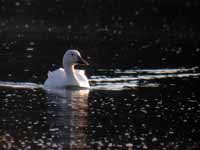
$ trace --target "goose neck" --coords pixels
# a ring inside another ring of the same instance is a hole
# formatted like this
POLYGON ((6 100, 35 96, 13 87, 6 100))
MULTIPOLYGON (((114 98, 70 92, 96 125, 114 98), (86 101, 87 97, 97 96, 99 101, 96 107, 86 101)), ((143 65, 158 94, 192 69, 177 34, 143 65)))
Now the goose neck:
POLYGON ((64 65, 64 69, 67 76, 74 76, 74 65, 64 65))

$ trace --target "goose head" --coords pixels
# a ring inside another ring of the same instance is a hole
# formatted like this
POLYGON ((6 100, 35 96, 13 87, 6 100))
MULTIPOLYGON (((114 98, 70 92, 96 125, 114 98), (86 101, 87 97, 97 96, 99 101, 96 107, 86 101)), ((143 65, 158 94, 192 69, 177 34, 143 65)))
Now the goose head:
POLYGON ((84 59, 82 57, 79 51, 77 50, 67 50, 64 55, 63 60, 63 64, 66 65, 72 66, 75 65, 80 64, 85 65, 89 65, 87 61, 84 59))

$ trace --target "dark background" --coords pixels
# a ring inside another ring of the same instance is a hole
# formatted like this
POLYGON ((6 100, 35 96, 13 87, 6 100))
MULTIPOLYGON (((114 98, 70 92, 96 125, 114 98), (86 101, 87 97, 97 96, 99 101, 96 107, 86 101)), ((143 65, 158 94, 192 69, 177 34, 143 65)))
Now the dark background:
MULTIPOLYGON (((119 145, 121 149, 127 149, 126 143, 133 143, 133 149, 142 149, 143 144, 147 145, 149 149, 200 149, 199 135, 200 131, 199 76, 199 69, 189 69, 185 71, 181 69, 177 72, 173 70, 166 72, 165 68, 197 67, 200 50, 200 16, 200 0, 70 0, 0 0, 0 101, 0 143, 9 138, 11 145, 19 145, 21 149, 26 148, 31 148, 41 143, 46 144, 55 142, 68 144, 69 136, 66 131, 66 123, 73 123, 67 118, 70 114, 75 115, 75 120, 86 116, 84 111, 88 111, 88 119, 87 138, 92 149, 97 149, 94 141, 102 141, 104 147, 112 149, 109 143, 119 145), (28 88, 22 89, 10 88, 14 85, 25 86, 24 82, 32 82, 42 84, 47 77, 47 71, 61 66, 63 53, 70 48, 77 48, 90 63, 91 67, 85 68, 89 79, 93 74, 103 80, 102 84, 112 86, 120 84, 124 85, 123 90, 118 91, 106 90, 91 90, 88 100, 88 110, 84 107, 77 107, 70 113, 66 111, 69 105, 64 105, 63 97, 47 94, 44 90, 28 88), (123 70, 121 75, 107 68, 129 69, 131 73, 124 74, 123 70), (136 70, 138 68, 160 68, 160 74, 148 69, 142 73, 136 70), (120 79, 113 82, 108 81, 111 77, 120 79), (53 132, 49 130, 54 127, 60 129, 53 132), (138 85, 129 89, 130 83, 138 85), (76 116, 77 110, 83 112, 76 116), (145 75, 147 80, 139 77, 145 75), (96 70, 96 68, 103 68, 104 70, 96 70), (132 80, 128 80, 131 76, 132 80), (9 81, 20 82, 15 83, 9 81)), ((78 129, 83 131, 84 125, 80 122, 82 128, 78 129)))
POLYGON ((65 50, 72 48, 79 49, 84 57, 94 66, 110 68, 131 67, 148 67, 152 68, 161 67, 192 67, 198 65, 197 61, 199 57, 200 49, 200 38, 199 29, 200 25, 199 16, 200 0, 105 0, 72 0, 74 1, 61 0, 0 0, 0 66, 1 70, 6 70, 1 75, 11 76, 13 69, 15 73, 29 72, 35 70, 42 74, 47 72, 52 65, 56 67, 61 65, 61 60, 65 50))

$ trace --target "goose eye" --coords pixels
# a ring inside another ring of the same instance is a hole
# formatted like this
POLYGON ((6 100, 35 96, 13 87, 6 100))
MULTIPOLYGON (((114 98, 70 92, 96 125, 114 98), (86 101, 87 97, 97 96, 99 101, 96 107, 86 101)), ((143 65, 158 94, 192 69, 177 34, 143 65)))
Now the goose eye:
POLYGON ((74 56, 74 54, 71 54, 71 56, 74 56))

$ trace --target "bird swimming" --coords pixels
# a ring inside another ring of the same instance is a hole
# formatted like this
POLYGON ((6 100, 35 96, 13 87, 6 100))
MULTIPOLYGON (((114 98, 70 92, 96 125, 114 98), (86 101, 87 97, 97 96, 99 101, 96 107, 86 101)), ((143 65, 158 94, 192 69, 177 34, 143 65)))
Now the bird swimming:
POLYGON ((89 65, 87 61, 83 59, 79 51, 77 50, 67 50, 64 55, 63 58, 63 67, 51 72, 50 70, 48 73, 48 77, 44 83, 44 87, 47 89, 51 89, 66 88, 74 87, 77 88, 90 88, 89 82, 87 77, 85 74, 85 70, 83 70, 75 69, 75 66, 79 64, 89 65))

